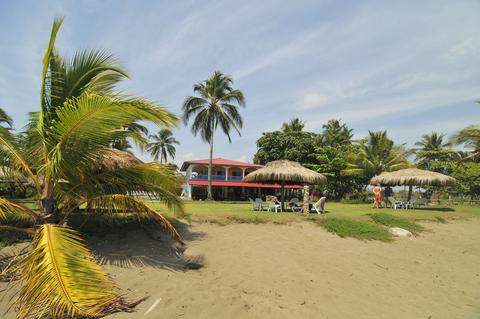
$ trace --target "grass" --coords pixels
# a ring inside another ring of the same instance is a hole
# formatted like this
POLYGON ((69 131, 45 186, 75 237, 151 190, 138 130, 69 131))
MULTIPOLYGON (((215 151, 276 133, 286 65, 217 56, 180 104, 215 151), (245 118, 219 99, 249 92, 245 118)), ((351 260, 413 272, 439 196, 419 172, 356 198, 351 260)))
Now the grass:
POLYGON ((424 227, 415 223, 415 222, 411 221, 406 218, 386 213, 372 213, 374 214, 369 214, 370 218, 375 222, 382 225, 389 227, 396 227, 408 230, 409 231, 414 234, 418 234, 420 232, 424 230, 424 227))
POLYGON ((326 229, 327 231, 332 232, 336 234, 341 237, 351 237, 362 240, 371 240, 390 241, 392 240, 392 236, 387 229, 383 227, 366 221, 362 221, 350 219, 340 218, 326 218, 317 221, 319 225, 326 229))

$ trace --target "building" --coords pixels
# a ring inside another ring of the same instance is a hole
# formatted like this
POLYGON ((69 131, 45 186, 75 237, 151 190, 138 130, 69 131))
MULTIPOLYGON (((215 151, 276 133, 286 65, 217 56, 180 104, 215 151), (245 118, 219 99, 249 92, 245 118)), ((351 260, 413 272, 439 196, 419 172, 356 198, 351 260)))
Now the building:
MULTIPOLYGON (((245 176, 263 166, 261 165, 219 158, 212 159, 212 194, 215 200, 246 200, 249 198, 262 197, 266 195, 275 195, 280 196, 280 184, 248 183, 242 181, 245 176)), ((185 183, 183 186, 183 196, 188 199, 201 200, 207 198, 208 174, 209 159, 204 160, 195 160, 185 161, 182 165, 180 170, 185 173, 185 183)), ((287 192, 292 193, 296 192, 303 187, 297 185, 287 186, 287 192)))

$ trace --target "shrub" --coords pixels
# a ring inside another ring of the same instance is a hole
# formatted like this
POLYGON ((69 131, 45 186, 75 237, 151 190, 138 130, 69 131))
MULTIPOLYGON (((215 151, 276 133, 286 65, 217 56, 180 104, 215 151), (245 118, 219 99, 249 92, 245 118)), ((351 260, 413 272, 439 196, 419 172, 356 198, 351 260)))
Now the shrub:
POLYGON ((369 214, 370 218, 377 223, 390 227, 397 227, 408 230, 414 234, 417 234, 425 229, 421 226, 404 218, 385 213, 372 213, 374 214, 369 214))

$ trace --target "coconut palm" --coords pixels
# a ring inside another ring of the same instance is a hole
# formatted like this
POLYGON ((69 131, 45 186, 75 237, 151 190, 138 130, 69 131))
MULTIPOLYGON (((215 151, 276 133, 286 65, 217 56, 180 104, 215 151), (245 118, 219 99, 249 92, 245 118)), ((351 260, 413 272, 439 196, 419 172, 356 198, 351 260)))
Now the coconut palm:
POLYGON ((67 226, 72 215, 78 213, 86 203, 90 214, 135 214, 140 219, 155 219, 180 241, 180 236, 172 225, 162 215, 150 208, 133 194, 141 192, 156 197, 168 205, 182 209, 176 193, 177 178, 174 172, 162 165, 137 161, 122 165, 104 165, 115 155, 134 156, 111 148, 112 142, 121 138, 136 138, 131 133, 123 128, 138 121, 148 121, 163 127, 172 127, 178 119, 164 108, 144 98, 114 94, 114 84, 126 74, 106 59, 86 51, 78 52, 69 64, 54 50, 56 35, 62 23, 58 18, 53 25, 50 41, 43 61, 41 95, 41 110, 32 114, 25 134, 28 138, 28 144, 21 148, 0 136, 0 156, 4 165, 30 181, 37 193, 39 212, 14 201, 0 197, 0 220, 5 223, 12 216, 28 216, 32 223, 38 226, 34 236, 31 250, 1 274, 14 274, 18 278, 20 287, 16 300, 17 318, 56 318, 99 317, 115 311, 131 309, 133 305, 125 302, 106 273, 97 265, 93 256, 82 240, 79 232, 67 226))
POLYGON ((213 153, 214 133, 219 126, 228 139, 231 142, 230 132, 233 128, 240 136, 240 130, 243 124, 242 118, 237 107, 245 107, 245 101, 243 93, 237 89, 233 89, 233 78, 218 71, 214 71, 214 73, 206 80, 200 83, 195 84, 193 88, 195 92, 200 96, 188 96, 183 103, 183 120, 186 125, 191 117, 195 117, 192 124, 191 129, 194 135, 200 133, 202 140, 209 143, 210 149, 209 155, 208 178, 207 199, 212 200, 211 178, 213 153))
POLYGON ((476 125, 470 125, 456 133, 452 138, 452 143, 465 146, 467 148, 471 149, 471 153, 466 157, 469 159, 476 159, 480 158, 480 126, 476 125))
POLYGON ((298 118, 294 118, 287 122, 283 123, 281 130, 284 132, 298 132, 302 131, 305 125, 304 121, 303 121, 298 118))
POLYGON ((386 131, 373 132, 369 131, 369 135, 358 142, 358 148, 352 155, 349 163, 347 167, 342 173, 346 175, 358 175, 370 178, 383 172, 396 170, 408 167, 408 162, 406 159, 406 152, 403 146, 398 145, 394 145, 394 142, 388 138, 386 131))
POLYGON ((436 132, 430 132, 432 133, 423 135, 421 140, 415 143, 416 148, 412 149, 415 153, 418 166, 424 169, 433 170, 435 165, 431 165, 441 160, 449 161, 458 156, 457 152, 450 149, 451 143, 444 140, 446 134, 439 134, 436 132))
POLYGON ((152 135, 150 137, 154 141, 148 144, 147 149, 154 158, 155 162, 156 161, 160 160, 160 163, 167 163, 167 153, 174 160, 176 151, 175 144, 181 144, 173 136, 171 130, 167 129, 163 129, 158 132, 158 134, 152 135))
POLYGON ((422 139, 414 144, 419 147, 416 150, 428 152, 429 151, 441 151, 451 146, 451 143, 444 141, 445 134, 439 134, 436 132, 432 132, 429 134, 422 135, 422 139))

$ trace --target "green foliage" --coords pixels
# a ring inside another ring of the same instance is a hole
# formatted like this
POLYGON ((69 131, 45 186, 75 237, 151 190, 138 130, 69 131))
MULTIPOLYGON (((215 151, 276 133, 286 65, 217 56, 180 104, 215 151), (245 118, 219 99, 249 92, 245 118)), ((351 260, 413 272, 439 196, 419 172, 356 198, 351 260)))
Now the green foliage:
POLYGON ((477 161, 480 159, 480 125, 470 125, 458 132, 453 136, 452 141, 454 144, 466 146, 464 147, 471 149, 471 154, 470 152, 469 158, 473 159, 477 161))
POLYGON ((369 135, 358 142, 358 152, 353 153, 349 161, 349 166, 342 172, 346 175, 353 176, 361 176, 368 179, 383 172, 393 171, 408 167, 409 164, 406 158, 407 153, 403 146, 398 145, 394 145, 394 142, 388 138, 386 131, 373 132, 369 131, 369 135))
POLYGON ((336 234, 341 237, 351 237, 362 240, 369 240, 392 241, 392 235, 384 228, 366 221, 362 221, 349 219, 337 218, 326 218, 318 220, 318 224, 324 228, 328 231, 336 234))
POLYGON ((323 125, 323 131, 320 136, 321 144, 325 146, 334 147, 348 145, 352 144, 351 140, 353 136, 353 129, 348 128, 345 123, 341 124, 339 120, 332 119, 334 120, 328 120, 327 124, 323 125))
POLYGON ((480 195, 480 163, 476 162, 461 162, 454 167, 451 176, 457 179, 457 183, 453 189, 456 190, 462 194, 468 195, 474 198, 478 198, 480 195))
POLYGON ((397 227, 408 230, 414 234, 417 234, 425 229, 421 226, 405 218, 386 213, 372 213, 374 214, 369 214, 370 218, 377 223, 390 227, 397 227))
POLYGON ((318 142, 318 137, 315 133, 300 131, 302 132, 292 131, 287 132, 279 131, 275 131, 273 132, 263 133, 261 137, 257 140, 257 152, 254 156, 254 162, 260 164, 265 164, 268 162, 281 159, 296 161, 302 164, 315 163, 315 156, 314 154, 315 146, 318 142))
POLYGON ((347 176, 341 173, 346 169, 348 164, 348 160, 356 150, 355 146, 347 144, 334 146, 315 146, 314 151, 316 159, 315 164, 307 164, 306 166, 326 176, 328 181, 325 185, 323 194, 329 198, 337 200, 343 198, 348 194, 357 193, 363 189, 363 185, 367 184, 368 180, 361 176, 347 176))
POLYGON ((288 122, 283 123, 281 130, 284 132, 298 132, 303 131, 303 129, 305 125, 304 121, 303 121, 298 118, 293 118, 287 123, 288 122))

